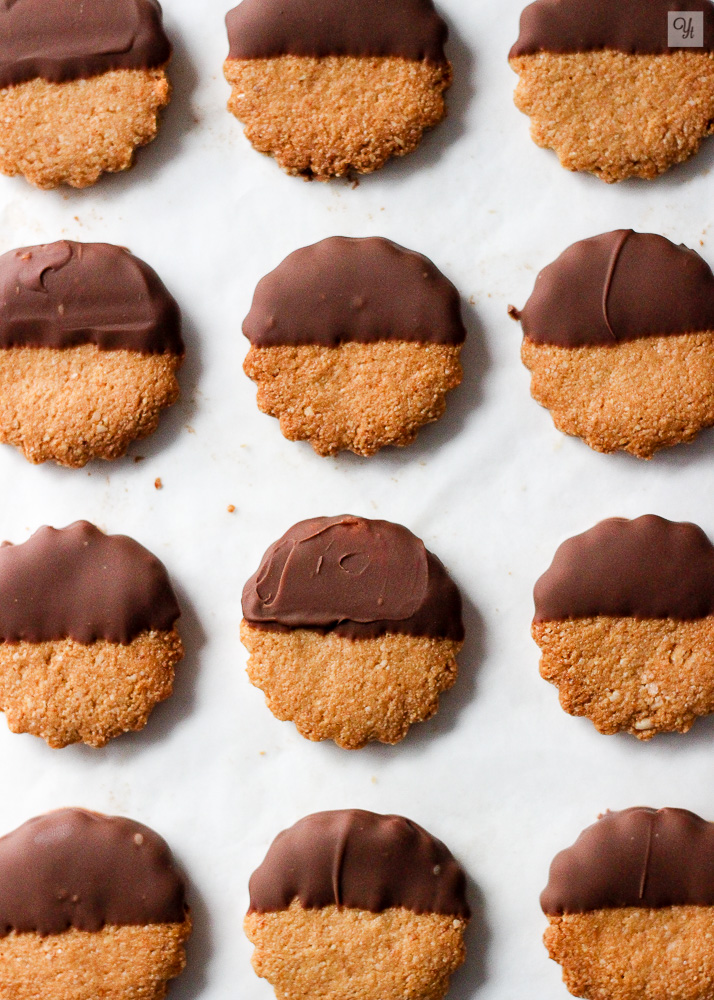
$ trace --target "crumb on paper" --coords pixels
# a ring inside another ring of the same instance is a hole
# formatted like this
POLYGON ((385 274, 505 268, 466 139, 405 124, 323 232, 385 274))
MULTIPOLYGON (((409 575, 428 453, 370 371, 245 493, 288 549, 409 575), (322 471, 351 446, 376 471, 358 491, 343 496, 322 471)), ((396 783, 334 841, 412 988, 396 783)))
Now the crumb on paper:
POLYGON ((227 512, 231 514, 235 512, 236 509, 234 504, 229 504, 227 507, 227 512))
POLYGON ((139 455, 138 455, 134 457, 133 461, 137 464, 145 460, 145 456, 139 455))
POLYGON ((163 485, 161 477, 157 477, 154 483, 155 489, 159 490, 163 489, 163 485))
POLYGON ((191 425, 187 424, 186 423, 185 428, 190 434, 196 434, 195 430, 191 425))

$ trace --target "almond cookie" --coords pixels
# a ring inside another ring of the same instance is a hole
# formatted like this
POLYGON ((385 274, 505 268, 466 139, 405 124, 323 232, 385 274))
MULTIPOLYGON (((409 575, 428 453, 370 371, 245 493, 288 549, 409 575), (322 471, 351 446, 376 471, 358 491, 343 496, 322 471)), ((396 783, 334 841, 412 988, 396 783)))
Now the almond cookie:
POLYGON ((460 296, 451 282, 425 257, 382 238, 333 237, 294 252, 259 282, 243 330, 251 345, 243 369, 258 386, 257 402, 261 411, 279 419, 282 432, 289 440, 308 440, 319 455, 332 455, 344 449, 368 457, 387 445, 405 446, 413 442, 420 427, 443 416, 446 393, 462 382, 460 353, 466 334, 461 315, 460 296))
POLYGON ((714 712, 714 547, 700 528, 690 523, 675 523, 651 514, 632 520, 612 518, 561 544, 551 566, 535 585, 535 615, 531 632, 542 653, 540 675, 558 687, 562 707, 572 715, 588 717, 602 734, 626 731, 645 741, 661 731, 687 732, 697 718, 714 712))
POLYGON ((582 833, 574 845, 558 854, 551 865, 549 882, 541 897, 541 905, 550 922, 543 938, 551 958, 562 966, 564 983, 574 996, 598 1000, 713 1000, 714 988, 714 825, 685 810, 672 808, 657 810, 641 807, 607 813, 582 833))
POLYGON ((373 740, 393 744, 403 739, 412 723, 430 718, 437 711, 440 694, 456 683, 457 657, 464 640, 460 593, 439 559, 425 548, 421 540, 399 524, 345 515, 337 517, 319 517, 297 523, 268 549, 256 574, 244 586, 242 604, 241 640, 250 653, 247 670, 250 681, 265 693, 268 707, 279 720, 294 722, 302 736, 315 741, 331 739, 345 749, 358 749, 373 740))
POLYGON ((183 647, 175 625, 180 613, 164 564, 134 540, 123 535, 106 535, 84 520, 60 530, 43 526, 23 545, 0 545, 0 710, 5 711, 10 731, 41 736, 52 748, 80 742, 99 748, 125 731, 143 729, 154 706, 172 693, 175 666, 183 656, 183 647))
POLYGON ((465 961, 464 933, 470 917, 464 872, 446 846, 409 819, 357 810, 342 810, 312 814, 278 835, 250 881, 250 908, 244 922, 245 934, 255 946, 252 962, 256 974, 272 983, 278 1000, 438 1000, 448 991, 450 975, 465 961))
POLYGON ((164 840, 148 827, 125 818, 107 816, 80 809, 62 809, 34 818, 0 840, 0 996, 5 1000, 146 1000, 163 1000, 169 981, 181 973, 185 965, 184 945, 192 930, 183 879, 164 840))
POLYGON ((554 149, 563 167, 573 171, 589 171, 609 184, 630 177, 653 178, 698 152, 702 139, 714 132, 714 6, 706 0, 559 0, 536 0, 521 15, 520 34, 508 57, 520 80, 515 92, 515 105, 531 119, 531 137, 537 145, 554 149))
POLYGON ((15 445, 33 464, 50 460, 76 469, 97 458, 111 460, 122 456, 133 439, 146 437, 156 429, 161 410, 175 402, 179 391, 176 373, 184 357, 179 308, 155 272, 125 249, 107 244, 82 244, 64 240, 57 243, 15 250, 0 256, 0 442, 15 445))
POLYGON ((245 126, 245 135, 256 149, 272 156, 287 173, 321 181, 355 172, 369 173, 382 167, 390 157, 407 155, 417 147, 425 130, 438 124, 446 114, 443 93, 451 85, 452 69, 443 49, 449 32, 430 0, 401 0, 387 4, 378 0, 290 0, 243 0, 226 18, 230 50, 223 71, 233 90, 227 107, 245 126))
POLYGON ((607 453, 623 450, 640 458, 650 458, 659 449, 692 440, 701 429, 714 425, 714 274, 697 252, 657 235, 620 230, 577 242, 538 275, 533 292, 522 312, 510 307, 512 317, 520 320, 523 328, 522 361, 532 374, 531 395, 551 412, 555 426, 567 434, 580 437, 594 450, 607 453))
POLYGON ((103 173, 125 170, 131 166, 135 149, 150 142, 157 132, 159 111, 169 102, 170 88, 165 71, 172 49, 163 29, 161 8, 157 0, 5 0, 0 5, 0 172, 9 176, 21 173, 35 186, 49 190, 63 183, 82 189, 95 183, 103 173))

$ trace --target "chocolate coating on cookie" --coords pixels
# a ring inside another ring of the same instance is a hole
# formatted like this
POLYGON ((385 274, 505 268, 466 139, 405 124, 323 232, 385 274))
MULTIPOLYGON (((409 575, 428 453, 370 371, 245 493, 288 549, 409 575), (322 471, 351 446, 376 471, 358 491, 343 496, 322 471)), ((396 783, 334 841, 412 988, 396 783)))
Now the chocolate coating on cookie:
POLYGON ((0 0, 0 87, 5 87, 38 77, 56 83, 95 76, 115 69, 149 69, 163 66, 170 58, 171 46, 163 30, 161 8, 157 0, 92 0, 86 3, 75 0, 0 0))
POLYGON ((18 249, 0 256, 0 348, 23 347, 66 348, 91 343, 103 350, 132 350, 147 354, 184 354, 184 347, 180 332, 181 320, 178 306, 155 272, 150 267, 123 248, 107 244, 86 244, 63 240, 52 244, 18 249))
POLYGON ((682 245, 677 246, 662 236, 618 230, 575 243, 538 274, 533 292, 522 311, 511 313, 521 321, 525 336, 533 342, 571 348, 598 345, 610 346, 643 337, 714 331, 714 276, 708 264, 694 251, 682 245))
POLYGON ((250 311, 243 325, 243 333, 253 345, 259 347, 299 344, 315 344, 332 348, 349 341, 364 343, 392 340, 458 345, 464 341, 466 334, 461 315, 460 296, 453 284, 426 257, 383 238, 332 237, 295 251, 258 283, 250 311))
POLYGON ((338 810, 309 815, 276 837, 263 862, 250 879, 250 912, 273 912, 287 909, 296 898, 304 909, 313 909, 333 905, 378 913, 393 907, 403 907, 414 912, 452 915, 468 919, 470 912, 466 897, 466 875, 447 847, 414 822, 396 815, 381 815, 361 810, 338 810))
POLYGON ((714 614, 714 547, 699 526, 685 522, 672 522, 655 515, 646 515, 633 520, 618 518, 604 520, 591 529, 564 542, 558 549, 550 567, 537 582, 534 591, 536 622, 605 616, 661 619, 692 620, 714 614))
POLYGON ((181 613, 164 565, 139 543, 126 536, 105 534, 87 521, 79 521, 62 530, 43 526, 25 543, 14 545, 6 542, 0 548, 0 642, 41 642, 70 638, 80 643, 89 644, 99 639, 126 645, 144 631, 170 631, 181 613))
POLYGON ((709 0, 576 0, 537 0, 522 11, 519 38, 510 51, 509 58, 542 52, 569 53, 611 49, 631 54, 658 54, 675 51, 668 46, 668 11, 704 12, 704 46, 689 51, 714 50, 714 8, 709 0))
POLYGON ((390 632, 460 641, 464 638, 460 592, 437 557, 425 549, 423 542, 400 524, 345 515, 336 517, 321 517, 299 522, 268 549, 256 574, 246 583, 243 593, 243 616, 253 626, 268 628, 314 628, 334 631, 349 638, 373 638, 390 632))
POLYGON ((186 915, 185 886, 164 840, 148 827, 125 818, 107 816, 80 809, 61 809, 32 819, 0 839, 0 937, 13 932, 37 932, 42 935, 59 934, 71 927, 82 931, 99 931, 104 926, 181 923, 186 915))
POLYGON ((606 908, 634 907, 655 908, 691 905, 714 906, 714 825, 686 810, 671 808, 656 810, 637 806, 620 812, 608 812, 580 835, 574 845, 558 854, 552 862, 548 884, 541 896, 541 906, 546 914, 579 913, 606 908))
POLYGON ((434 63, 446 62, 444 47, 448 34, 446 25, 436 12, 432 0, 390 0, 389 4, 380 0, 291 0, 290 4, 282 0, 244 0, 226 16, 230 48, 229 59, 268 58, 283 55, 316 57, 331 56, 397 56, 414 60, 426 59, 434 63))

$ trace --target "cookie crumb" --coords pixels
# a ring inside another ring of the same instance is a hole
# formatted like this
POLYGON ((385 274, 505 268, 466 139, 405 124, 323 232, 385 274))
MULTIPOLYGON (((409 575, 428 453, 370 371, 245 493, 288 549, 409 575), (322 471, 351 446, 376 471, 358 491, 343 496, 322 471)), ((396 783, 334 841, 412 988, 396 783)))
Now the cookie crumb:
POLYGON ((154 483, 155 489, 159 490, 163 489, 163 485, 161 477, 157 477, 154 483))
POLYGON ((231 514, 235 512, 236 509, 234 504, 229 504, 227 507, 227 512, 231 514))

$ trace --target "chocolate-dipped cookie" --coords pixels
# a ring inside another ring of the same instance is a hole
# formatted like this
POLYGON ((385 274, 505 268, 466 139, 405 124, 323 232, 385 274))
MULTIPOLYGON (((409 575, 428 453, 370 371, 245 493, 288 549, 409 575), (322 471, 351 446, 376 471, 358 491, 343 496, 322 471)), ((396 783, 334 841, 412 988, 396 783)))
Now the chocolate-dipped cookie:
POLYGON ((243 0, 226 18, 230 49, 223 71, 233 90, 227 107, 245 126, 245 135, 257 150, 273 156, 286 173, 324 180, 356 171, 367 174, 381 167, 390 157, 407 155, 417 147, 425 130, 439 123, 446 114, 443 93, 451 85, 452 69, 443 49, 449 32, 430 0, 360 0, 290 0, 243 0))
POLYGON ((278 835, 250 881, 250 908, 244 922, 245 933, 255 946, 252 964, 257 974, 271 982, 278 1000, 348 1000, 442 1000, 448 989, 450 977, 466 957, 463 936, 470 917, 464 872, 444 844, 413 822, 402 817, 353 809, 312 814, 278 835))
POLYGON ((649 458, 659 449, 692 440, 701 429, 714 425, 714 276, 708 264, 694 251, 658 235, 619 230, 574 243, 538 275, 532 295, 521 312, 510 307, 509 311, 523 325, 522 361, 532 374, 531 395, 550 411, 557 429, 582 438, 593 450, 607 453, 622 450, 641 458, 649 458))
POLYGON ((171 695, 175 669, 184 652, 175 624, 181 613, 163 563, 135 541, 123 535, 106 535, 84 520, 61 530, 43 526, 22 545, 0 545, 0 709, 5 712, 10 731, 38 735, 55 748, 78 742, 98 747, 126 731, 142 729, 155 705, 171 695))
POLYGON ((632 520, 612 518, 561 544, 551 565, 535 586, 535 615, 531 631, 542 652, 540 675, 558 687, 562 707, 570 714, 589 717, 599 731, 608 734, 625 731, 645 740, 662 731, 688 732, 697 717, 714 712, 714 547, 701 529, 694 524, 672 522, 651 514, 632 520))
POLYGON ((81 809, 62 809, 35 818, 0 839, 0 996, 9 1000, 157 1000, 165 998, 168 982, 181 973, 185 965, 184 945, 192 930, 182 877, 164 840, 148 827, 128 819, 107 816, 81 809))
POLYGON ((80 188, 94 184, 103 173, 129 169, 135 149, 151 141, 157 132, 159 110, 169 102, 170 87, 165 71, 172 49, 163 29, 161 8, 157 0, 24 0, 4 0, 0 5, 0 172, 10 176, 20 173, 36 186, 49 189, 64 183, 80 188))
POLYGON ((243 331, 251 344, 243 369, 258 386, 258 408, 279 419, 282 432, 290 440, 308 440, 319 455, 331 455, 345 449, 367 457, 387 445, 405 446, 413 442, 420 427, 439 418, 444 413, 446 393, 461 382, 460 352, 466 333, 462 320, 460 298, 453 284, 425 257, 382 238, 333 237, 294 252, 259 282, 243 331))
POLYGON ((303 736, 314 741, 330 739, 346 749, 357 749, 374 740, 394 744, 403 739, 412 724, 429 718, 437 711, 440 694, 456 683, 457 657, 464 638, 459 591, 442 564, 408 529, 394 523, 346 515, 337 517, 319 517, 297 523, 266 551, 258 571, 245 585, 242 602, 241 640, 250 653, 247 670, 251 682, 265 693, 267 706, 279 720, 292 721, 303 736))
POLYGON ((184 355, 179 307, 155 272, 125 249, 107 244, 83 244, 64 240, 53 244, 18 249, 0 256, 0 441, 18 447, 29 461, 36 463, 52 460, 64 466, 80 468, 93 458, 112 459, 122 456, 133 439, 146 437, 156 429, 161 410, 176 401, 179 390, 176 374, 184 355))
POLYGON ((550 922, 543 939, 551 957, 563 967, 563 981, 574 996, 598 1000, 712 1000, 714 974, 714 825, 685 810, 672 808, 656 810, 642 807, 607 813, 581 834, 573 846, 557 854, 551 866, 548 884, 541 896, 541 905, 550 922))
POLYGON ((696 153, 703 139, 714 130, 714 9, 708 0, 536 0, 521 15, 519 38, 510 51, 509 63, 520 78, 515 94, 515 105, 531 119, 531 137, 537 145, 555 150, 562 165, 572 171, 589 171, 609 184, 629 177, 653 178, 696 153))

